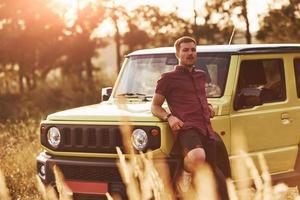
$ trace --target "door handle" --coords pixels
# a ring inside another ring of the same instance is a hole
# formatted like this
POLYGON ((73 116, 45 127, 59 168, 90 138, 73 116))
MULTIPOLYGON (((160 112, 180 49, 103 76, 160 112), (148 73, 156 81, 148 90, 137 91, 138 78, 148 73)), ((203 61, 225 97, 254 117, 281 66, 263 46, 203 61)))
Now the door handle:
POLYGON ((281 120, 283 124, 288 124, 292 122, 292 119, 290 118, 288 113, 282 113, 281 116, 281 120))

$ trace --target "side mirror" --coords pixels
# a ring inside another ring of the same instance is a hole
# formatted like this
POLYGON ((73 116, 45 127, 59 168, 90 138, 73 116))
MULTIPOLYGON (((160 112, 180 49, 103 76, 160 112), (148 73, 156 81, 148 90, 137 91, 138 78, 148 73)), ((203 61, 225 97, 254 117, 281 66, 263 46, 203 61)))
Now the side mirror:
POLYGON ((262 105, 263 103, 262 99, 261 98, 262 89, 258 88, 243 88, 237 96, 235 102, 234 106, 236 110, 248 108, 251 108, 255 106, 262 105))
POLYGON ((102 88, 101 91, 101 101, 106 101, 110 98, 112 91, 112 87, 105 87, 107 88, 102 88))

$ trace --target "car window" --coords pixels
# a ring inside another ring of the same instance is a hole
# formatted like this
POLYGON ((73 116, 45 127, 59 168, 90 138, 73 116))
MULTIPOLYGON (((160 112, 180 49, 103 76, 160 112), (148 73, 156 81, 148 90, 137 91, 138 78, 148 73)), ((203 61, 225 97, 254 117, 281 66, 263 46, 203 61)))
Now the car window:
POLYGON ((300 97, 300 58, 296 58, 295 60, 294 58, 294 67, 295 75, 296 83, 297 95, 299 99, 300 97))
POLYGON ((202 70, 206 73, 206 83, 205 88, 207 97, 218 97, 222 96, 225 89, 226 82, 227 78, 229 62, 230 61, 228 57, 229 56, 222 56, 215 54, 217 55, 204 55, 198 56, 198 58, 196 64, 196 68, 198 68, 202 70))
POLYGON ((235 108, 238 109, 247 108, 267 103, 274 102, 284 101, 286 98, 285 84, 283 62, 281 59, 262 59, 258 60, 245 60, 241 62, 238 80, 237 90, 235 102, 235 108))
MULTIPOLYGON (((160 77, 162 73, 168 72, 173 70, 174 66, 178 64, 178 61, 174 54, 153 54, 151 55, 146 55, 130 56, 127 60, 124 66, 124 71, 119 81, 116 85, 116 91, 115 96, 128 93, 134 94, 138 93, 140 94, 144 94, 150 98, 154 93, 157 81, 160 77)), ((206 94, 208 98, 218 98, 222 96, 224 92, 226 83, 230 60, 230 54, 219 54, 215 53, 213 54, 197 54, 197 61, 195 65, 196 68, 202 70, 206 73, 206 81, 205 88, 206 94)))

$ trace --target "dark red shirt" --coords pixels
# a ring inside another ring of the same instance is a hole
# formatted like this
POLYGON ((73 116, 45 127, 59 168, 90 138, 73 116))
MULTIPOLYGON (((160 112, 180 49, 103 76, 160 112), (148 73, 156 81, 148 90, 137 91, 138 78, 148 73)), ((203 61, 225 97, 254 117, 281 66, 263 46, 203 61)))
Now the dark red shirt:
POLYGON ((193 68, 193 69, 190 73, 184 66, 176 66, 173 71, 162 74, 160 79, 157 82, 157 86, 155 92, 164 96, 165 97, 172 115, 177 117, 184 122, 182 130, 186 130, 191 128, 195 128, 199 130, 202 134, 208 135, 212 138, 214 138, 213 130, 211 125, 210 118, 210 109, 209 109, 205 91, 205 85, 206 75, 204 71, 193 68))

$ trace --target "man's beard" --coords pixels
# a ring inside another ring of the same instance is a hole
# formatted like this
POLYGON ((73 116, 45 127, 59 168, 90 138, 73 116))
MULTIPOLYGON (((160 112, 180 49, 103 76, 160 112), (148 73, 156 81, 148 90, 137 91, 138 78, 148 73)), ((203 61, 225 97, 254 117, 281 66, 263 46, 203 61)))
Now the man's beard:
POLYGON ((194 66, 196 62, 196 59, 193 57, 187 57, 186 59, 180 60, 179 61, 179 65, 184 66, 188 68, 190 68, 194 66))
MULTIPOLYGON (((185 65, 187 67, 193 67, 195 65, 195 61, 192 57, 193 61, 189 62, 186 62, 185 65)), ((186 60, 189 61, 190 61, 190 59, 186 60)))

